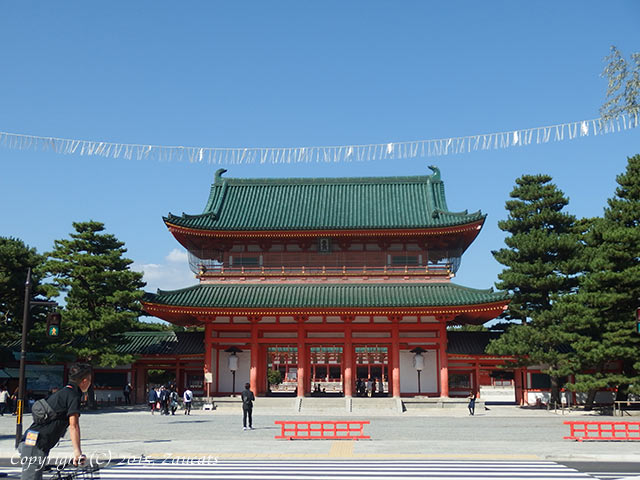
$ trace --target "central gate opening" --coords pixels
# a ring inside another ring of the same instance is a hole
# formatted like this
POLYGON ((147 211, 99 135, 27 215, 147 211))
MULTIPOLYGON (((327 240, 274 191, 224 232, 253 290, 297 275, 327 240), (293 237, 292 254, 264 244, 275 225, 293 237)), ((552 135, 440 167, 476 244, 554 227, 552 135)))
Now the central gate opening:
POLYGON ((356 396, 388 396, 389 392, 388 383, 389 376, 388 365, 388 347, 377 345, 364 345, 355 347, 356 371, 356 387, 355 392, 356 396))
POLYGON ((320 395, 339 396, 343 394, 343 346, 331 346, 321 345, 319 346, 311 346, 309 349, 310 383, 310 391, 312 395, 320 395))

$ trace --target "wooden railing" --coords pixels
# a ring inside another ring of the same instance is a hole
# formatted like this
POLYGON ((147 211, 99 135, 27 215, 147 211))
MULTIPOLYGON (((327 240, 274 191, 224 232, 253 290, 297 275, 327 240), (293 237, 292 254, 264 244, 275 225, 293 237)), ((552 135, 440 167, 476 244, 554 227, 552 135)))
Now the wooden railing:
POLYGON ((449 265, 411 266, 355 267, 342 266, 338 267, 308 267, 304 266, 296 267, 283 266, 277 267, 259 267, 241 266, 237 267, 209 266, 199 263, 197 270, 199 275, 205 277, 228 277, 251 276, 290 276, 294 277, 315 276, 337 276, 341 277, 352 276, 451 276, 451 270, 449 265))

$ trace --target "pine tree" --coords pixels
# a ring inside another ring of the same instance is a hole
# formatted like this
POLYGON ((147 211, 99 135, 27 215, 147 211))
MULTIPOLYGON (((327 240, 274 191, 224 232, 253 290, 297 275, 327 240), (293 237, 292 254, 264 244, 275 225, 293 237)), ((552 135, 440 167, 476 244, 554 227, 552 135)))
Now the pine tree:
MULTIPOLYGON (((46 293, 41 284, 42 275, 40 268, 44 261, 44 257, 37 253, 36 249, 28 246, 20 239, 5 237, 0 237, 0 345, 7 345, 13 342, 20 340, 22 331, 25 285, 28 268, 32 269, 31 284, 32 298, 46 293)), ((31 324, 36 326, 44 324, 45 309, 41 307, 32 307, 30 314, 31 324)), ((33 340, 35 336, 31 335, 29 339, 33 340)))
POLYGON ((506 267, 499 275, 498 289, 511 291, 513 297, 503 317, 520 323, 512 325, 498 340, 492 341, 488 348, 488 353, 515 356, 517 366, 543 364, 551 378, 553 399, 559 402, 559 379, 572 373, 576 366, 575 361, 565 348, 571 337, 563 318, 555 306, 559 298, 573 293, 577 284, 577 274, 580 270, 580 245, 576 218, 562 210, 568 205, 568 198, 551 182, 552 178, 547 175, 524 175, 516 180, 516 186, 510 195, 513 199, 506 202, 508 218, 498 223, 499 228, 509 234, 505 239, 507 247, 493 252, 494 257, 506 267))
POLYGON ((49 253, 45 268, 53 277, 52 289, 54 293, 66 293, 66 305, 62 313, 61 342, 51 346, 60 353, 73 353, 81 360, 97 365, 113 366, 130 362, 133 357, 116 353, 121 334, 134 328, 140 311, 140 300, 143 294, 142 274, 128 269, 133 262, 122 255, 126 252, 124 244, 113 235, 104 233, 104 225, 98 221, 72 223, 75 230, 70 239, 56 240, 53 251, 49 253))
POLYGON ((580 337, 571 343, 582 364, 582 372, 576 375, 576 383, 570 388, 589 393, 586 405, 591 406, 596 390, 603 388, 616 388, 620 399, 625 399, 629 390, 640 393, 640 338, 636 328, 635 312, 640 303, 640 154, 628 159, 627 171, 617 177, 618 186, 614 197, 609 199, 602 219, 594 219, 586 236, 587 273, 581 278, 579 294, 574 298, 566 299, 567 317, 573 331, 580 337))

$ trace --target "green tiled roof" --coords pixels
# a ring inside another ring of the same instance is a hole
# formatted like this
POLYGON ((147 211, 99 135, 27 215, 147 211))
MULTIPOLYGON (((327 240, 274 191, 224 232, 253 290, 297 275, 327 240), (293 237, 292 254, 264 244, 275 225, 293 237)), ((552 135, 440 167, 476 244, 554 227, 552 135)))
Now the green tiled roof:
POLYGON ((297 178, 251 179, 223 178, 224 168, 217 171, 204 212, 199 215, 170 215, 164 219, 169 224, 201 230, 233 231, 314 230, 385 229, 420 229, 464 225, 484 218, 483 213, 449 212, 439 170, 435 167, 430 167, 435 174, 424 176, 352 178, 297 178))
POLYGON ((203 332, 194 332, 152 331, 150 332, 144 331, 142 332, 127 332, 123 334, 123 341, 116 349, 118 353, 144 355, 173 355, 202 354, 204 351, 204 336, 203 332))
POLYGON ((485 354, 485 350, 490 341, 499 338, 501 334, 500 332, 470 331, 462 331, 458 332, 454 331, 447 331, 447 351, 449 354, 472 355, 480 355, 485 354))
POLYGON ((144 302, 164 305, 218 308, 337 308, 342 307, 365 308, 450 306, 473 305, 502 301, 509 298, 508 293, 473 289, 449 283, 435 283, 431 284, 323 284, 293 285, 249 284, 243 285, 233 284, 202 284, 178 290, 170 291, 158 290, 157 294, 145 293, 144 302))

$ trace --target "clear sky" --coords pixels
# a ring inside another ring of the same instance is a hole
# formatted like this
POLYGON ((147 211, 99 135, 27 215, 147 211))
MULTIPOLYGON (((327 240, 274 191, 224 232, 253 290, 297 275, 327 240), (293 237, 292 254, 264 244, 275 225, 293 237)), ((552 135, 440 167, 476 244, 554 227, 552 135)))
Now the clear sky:
MULTIPOLYGON (((640 50, 640 1, 616 1, 341 1, 169 2, 165 1, 45 2, 0 1, 0 131, 127 143, 234 147, 366 144, 469 135, 596 118, 605 97, 606 82, 599 76, 611 44, 616 45, 626 57, 640 50)), ((217 165, 113 159, 59 155, 48 152, 20 151, 0 147, 0 235, 20 238, 41 252, 51 249, 54 240, 68 236, 73 221, 98 220, 125 243, 137 269, 144 269, 149 290, 181 288, 195 282, 182 252, 162 221, 162 215, 202 212, 217 165)), ((625 170, 626 158, 640 152, 640 128, 615 134, 540 145, 435 158, 339 164, 239 165, 229 167, 228 177, 278 177, 424 175, 429 164, 440 166, 451 211, 480 210, 489 215, 483 230, 463 258, 455 283, 478 288, 490 288, 502 269, 490 252, 503 246, 503 237, 496 223, 506 217, 504 205, 517 177, 524 173, 548 173, 570 199, 569 211, 580 217, 600 215, 607 198, 613 195, 616 175, 625 170)))

